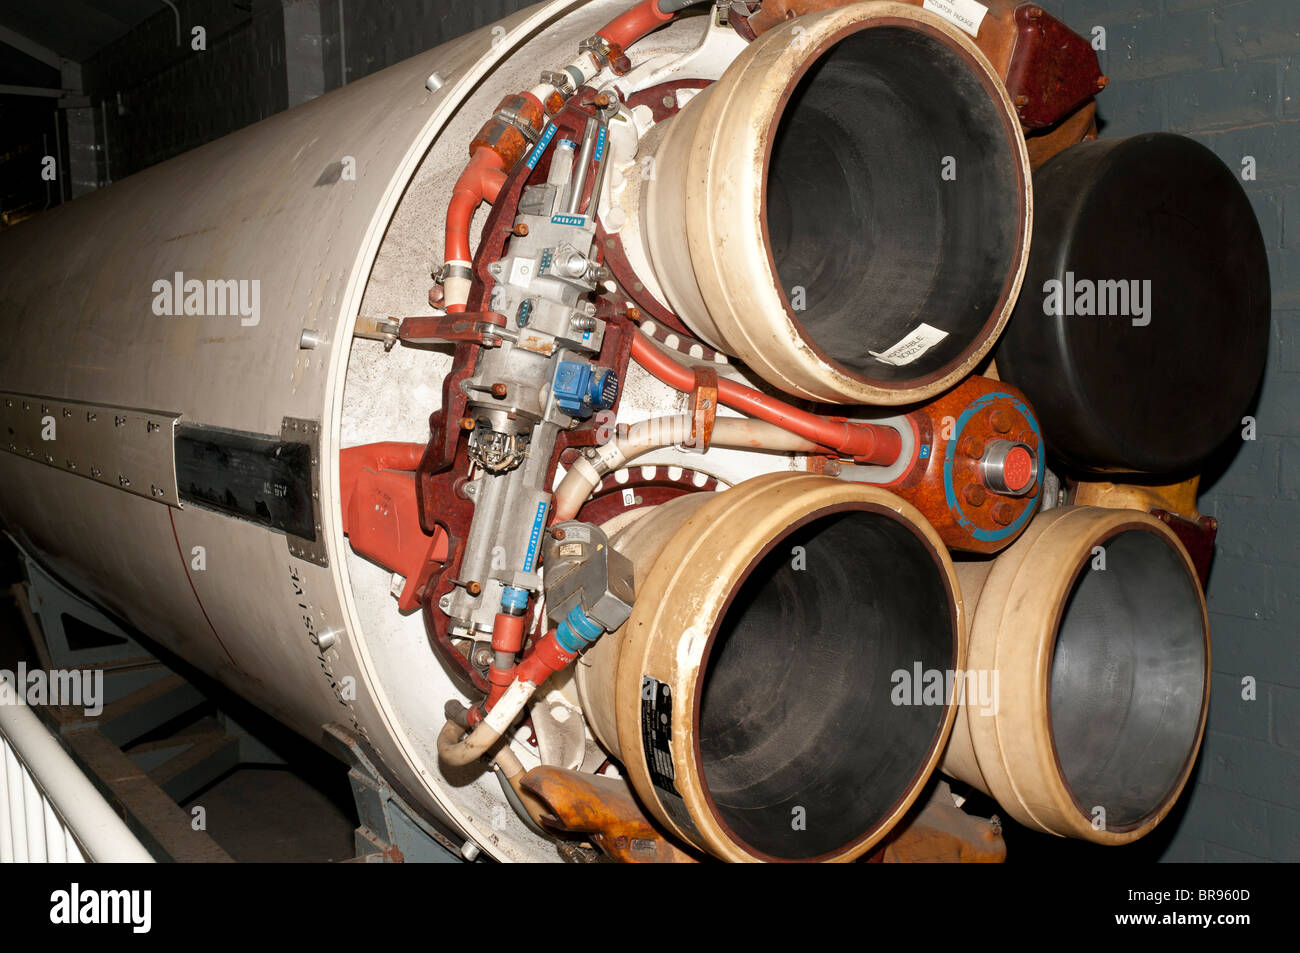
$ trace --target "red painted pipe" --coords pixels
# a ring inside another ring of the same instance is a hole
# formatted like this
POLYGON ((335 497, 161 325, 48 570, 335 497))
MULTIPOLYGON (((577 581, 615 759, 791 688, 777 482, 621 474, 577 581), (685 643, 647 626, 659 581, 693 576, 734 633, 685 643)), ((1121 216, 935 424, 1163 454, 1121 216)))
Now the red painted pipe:
POLYGON ((658 7, 658 0, 643 0, 635 6, 612 21, 597 32, 613 47, 624 49, 675 17, 675 13, 662 13, 658 7))
MULTIPOLYGON (((516 616, 502 612, 495 616, 491 642, 494 652, 503 652, 512 656, 522 650, 526 620, 526 616, 516 616)), ((499 668, 494 660, 489 672, 490 689, 484 708, 490 711, 513 681, 516 669, 515 665, 499 668)))
MULTIPOLYGON (((483 201, 494 202, 506 178, 503 159, 490 148, 480 147, 476 151, 455 185, 446 213, 445 261, 471 261, 470 242, 470 227, 474 213, 483 201)), ((452 304, 446 309, 450 312, 464 312, 464 304, 452 304)))
POLYGON ((578 657, 577 653, 569 652, 561 646, 556 637, 557 629, 551 629, 544 637, 535 643, 533 647, 515 669, 515 675, 518 680, 530 682, 540 686, 551 675, 564 669, 578 657))
MULTIPOLYGON (((831 419, 806 412, 733 381, 718 378, 718 399, 728 406, 802 436, 863 463, 886 465, 894 463, 902 452, 901 437, 894 428, 831 419)), ((631 355, 657 379, 681 391, 690 392, 696 382, 692 371, 655 347, 645 335, 638 333, 633 337, 631 355)))

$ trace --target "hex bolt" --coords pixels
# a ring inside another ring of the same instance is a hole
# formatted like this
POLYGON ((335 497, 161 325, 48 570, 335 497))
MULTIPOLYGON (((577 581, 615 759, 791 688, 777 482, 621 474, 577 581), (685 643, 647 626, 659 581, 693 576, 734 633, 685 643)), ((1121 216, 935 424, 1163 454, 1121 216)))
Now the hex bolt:
POLYGON ((490 390, 491 395, 497 399, 505 399, 508 394, 508 388, 506 384, 498 382, 491 385, 490 390))
MULTIPOLYGON (((823 467, 823 473, 828 476, 835 477, 840 475, 842 470, 840 462, 832 459, 826 461, 823 467)), ((707 410, 710 402, 703 400, 702 405, 707 410)))
POLYGON ((965 500, 971 505, 977 507, 983 505, 987 497, 986 490, 977 484, 970 484, 965 488, 964 495, 965 500))
POLYGON ((974 459, 978 459, 984 454, 984 442, 977 437, 972 435, 967 437, 962 441, 961 450, 965 455, 974 459))
POLYGON ((1032 448, 1037 449, 1038 438, 1034 431, 1030 429, 1019 431, 1016 438, 1020 442, 1032 448))
POLYGON ((459 425, 463 430, 470 431, 474 430, 476 425, 475 421, 472 417, 467 416, 460 418, 459 425))
POLYGON ((316 349, 322 341, 320 335, 316 330, 305 328, 300 332, 299 345, 300 349, 316 349))
POLYGON ((1042 17, 1043 11, 1040 7, 1035 6, 1030 8, 1025 12, 1029 20, 1037 20, 1042 17))
POLYGON ((493 660, 492 651, 488 648, 484 647, 479 649, 475 653, 475 664, 479 666, 488 666, 493 660))
POLYGON ((1013 505, 1007 502, 1003 501, 995 504, 992 509, 992 514, 994 521, 1003 526, 1009 525, 1015 519, 1015 509, 1013 505))
POLYGON ((566 532, 563 528, 557 527, 552 530, 551 533, 552 538, 558 541, 566 538, 566 532))
POLYGON ((482 585, 476 581, 471 581, 467 583, 465 588, 469 595, 476 597, 482 593, 482 585))
POLYGON ((1005 409, 1000 408, 992 411, 989 418, 991 426, 999 433, 1005 434, 1010 430, 1013 424, 1014 420, 1011 414, 1005 409))
POLYGON ((522 222, 515 225, 512 230, 512 234, 518 237, 524 237, 528 235, 530 230, 529 225, 522 222))

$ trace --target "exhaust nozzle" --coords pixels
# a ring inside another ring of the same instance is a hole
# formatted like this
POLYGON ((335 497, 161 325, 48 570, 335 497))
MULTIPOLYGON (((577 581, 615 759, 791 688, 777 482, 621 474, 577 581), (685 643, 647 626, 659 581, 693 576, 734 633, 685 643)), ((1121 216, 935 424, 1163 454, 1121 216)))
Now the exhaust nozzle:
POLYGON ((1191 560, 1175 535, 1157 519, 1139 511, 1061 506, 1039 515, 1017 542, 992 562, 957 564, 963 590, 971 607, 969 668, 997 672, 999 691, 994 706, 963 705, 941 770, 988 793, 1021 824, 1042 831, 1114 846, 1143 837, 1165 817, 1188 779, 1203 735, 1207 708, 1210 647, 1205 603, 1191 560))
POLYGON ((718 495, 696 494, 669 502, 615 535, 612 542, 636 565, 637 602, 629 623, 591 648, 577 669, 583 707, 600 742, 620 758, 640 799, 665 828, 701 850, 731 861, 819 861, 856 859, 886 834, 913 802, 936 764, 952 721, 955 693, 899 702, 892 676, 915 667, 943 671, 961 668, 964 650, 960 596, 950 560, 937 534, 907 502, 877 488, 804 474, 784 473, 755 478, 718 495))
POLYGON ((790 394, 824 402, 896 405, 928 398, 951 387, 985 355, 1006 323, 1023 277, 1031 220, 1028 162, 1014 107, 989 62, 971 41, 943 19, 906 3, 858 3, 802 16, 760 35, 722 75, 667 124, 643 198, 645 240, 669 305, 712 347, 738 357, 766 380, 790 394))

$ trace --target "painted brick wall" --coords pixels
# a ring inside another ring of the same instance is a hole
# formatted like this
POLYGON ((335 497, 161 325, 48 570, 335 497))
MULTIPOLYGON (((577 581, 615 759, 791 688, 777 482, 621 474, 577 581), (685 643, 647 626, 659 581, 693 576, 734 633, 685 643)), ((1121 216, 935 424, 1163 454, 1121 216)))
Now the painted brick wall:
POLYGON ((1254 156, 1256 179, 1242 182, 1254 205, 1268 247, 1273 297, 1273 331, 1263 385, 1253 415, 1258 423, 1254 441, 1234 442, 1206 476, 1200 508, 1221 521, 1208 595, 1214 652, 1211 708, 1205 744, 1187 805, 1171 819, 1177 826, 1162 857, 1167 860, 1234 861, 1300 861, 1300 551, 1300 6, 1293 0, 1050 0, 1041 5, 1087 37, 1095 26, 1105 27, 1107 47, 1100 60, 1112 84, 1098 99, 1104 137, 1159 130, 1182 133, 1202 142, 1238 173, 1246 156, 1254 156), (1242 679, 1256 679, 1256 698, 1244 701, 1242 679))

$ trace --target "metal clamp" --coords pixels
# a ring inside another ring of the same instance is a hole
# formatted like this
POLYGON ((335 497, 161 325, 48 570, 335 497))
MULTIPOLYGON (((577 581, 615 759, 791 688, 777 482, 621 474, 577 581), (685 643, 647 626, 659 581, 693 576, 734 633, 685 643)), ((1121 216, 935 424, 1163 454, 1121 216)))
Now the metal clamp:
POLYGON ((708 367, 696 367, 694 371, 695 379, 690 397, 691 403, 691 432, 689 445, 684 448, 692 452, 703 453, 709 449, 715 423, 718 399, 718 379, 716 370, 708 367))

